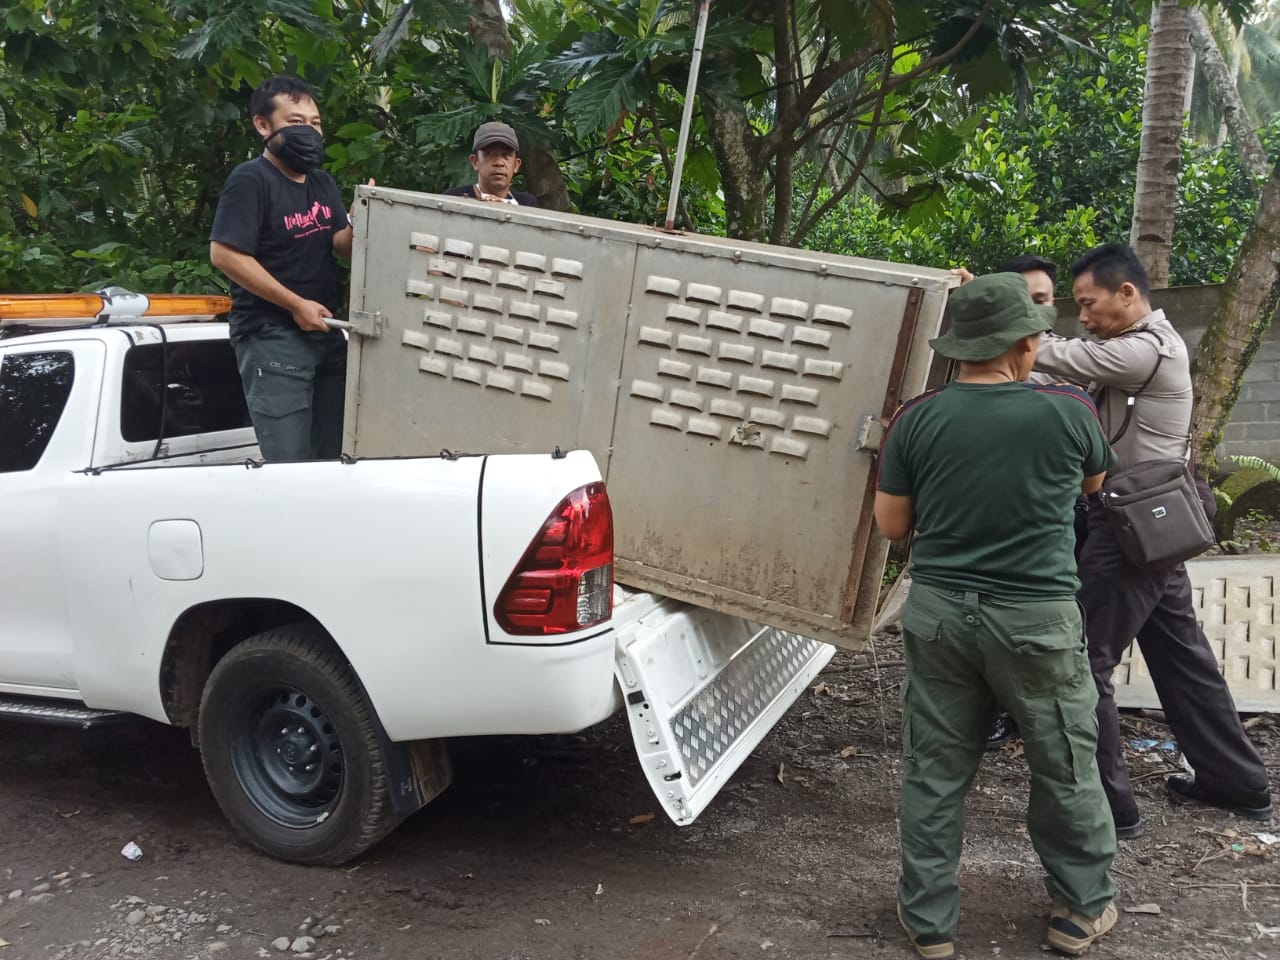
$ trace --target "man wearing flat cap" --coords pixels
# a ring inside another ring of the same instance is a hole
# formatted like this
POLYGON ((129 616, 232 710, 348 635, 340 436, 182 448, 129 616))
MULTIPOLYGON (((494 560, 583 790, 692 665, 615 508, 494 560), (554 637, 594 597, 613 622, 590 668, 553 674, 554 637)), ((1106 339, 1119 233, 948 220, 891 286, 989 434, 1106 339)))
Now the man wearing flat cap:
POLYGON ((930 342, 938 354, 960 361, 956 380, 905 403, 888 427, 881 453, 875 508, 876 522, 889 539, 903 539, 914 530, 913 583, 902 617, 906 670, 903 686, 903 778, 901 794, 901 874, 898 886, 898 918, 920 957, 952 958, 960 901, 956 872, 962 849, 964 801, 984 751, 984 739, 996 702, 1007 705, 1023 735, 1031 774, 1027 830, 1044 868, 1051 901, 1045 943, 1076 956, 1115 925, 1111 868, 1117 845, 1095 757, 1097 693, 1091 676, 1078 605, 1073 523, 1076 494, 1098 490, 1114 459, 1089 396, 1074 387, 1027 384, 1043 332, 1052 327, 1054 308, 1034 303, 1021 275, 1003 272, 977 278, 951 294, 949 333, 930 342))
POLYGON ((445 191, 445 195, 471 197, 479 200, 537 207, 537 200, 532 193, 511 190, 512 180, 521 167, 518 137, 510 125, 496 120, 480 124, 475 132, 470 162, 477 175, 477 183, 453 187, 445 191))

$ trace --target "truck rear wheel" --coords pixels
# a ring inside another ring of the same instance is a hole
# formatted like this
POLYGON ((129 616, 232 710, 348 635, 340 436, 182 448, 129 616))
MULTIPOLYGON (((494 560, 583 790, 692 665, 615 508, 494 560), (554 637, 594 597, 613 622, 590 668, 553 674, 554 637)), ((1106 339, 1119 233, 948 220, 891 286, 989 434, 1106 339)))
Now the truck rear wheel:
POLYGON ((213 668, 203 691, 198 724, 198 739, 208 783, 225 816, 247 840, 273 857, 303 864, 339 864, 354 858, 390 831, 400 819, 391 810, 385 762, 372 712, 349 665, 316 628, 300 623, 260 633, 235 647, 213 668))

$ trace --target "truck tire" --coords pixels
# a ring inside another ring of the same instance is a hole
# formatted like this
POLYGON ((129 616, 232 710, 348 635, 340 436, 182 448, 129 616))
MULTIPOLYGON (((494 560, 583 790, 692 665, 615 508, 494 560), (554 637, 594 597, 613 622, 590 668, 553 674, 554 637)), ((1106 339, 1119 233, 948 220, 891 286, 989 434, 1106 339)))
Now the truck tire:
POLYGON ((391 810, 386 768, 375 719, 350 666, 322 632, 306 624, 294 624, 259 633, 233 648, 213 669, 203 690, 198 723, 198 742, 208 783, 226 818, 252 844, 273 857, 296 863, 336 865, 353 859, 388 833, 400 820, 391 810))

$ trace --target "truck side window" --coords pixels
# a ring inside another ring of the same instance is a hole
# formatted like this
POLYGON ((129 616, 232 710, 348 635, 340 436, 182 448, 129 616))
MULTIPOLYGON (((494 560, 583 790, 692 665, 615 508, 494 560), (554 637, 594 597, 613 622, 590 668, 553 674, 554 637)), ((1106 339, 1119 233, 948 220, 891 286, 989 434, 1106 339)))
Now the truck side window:
POLYGON ((125 442, 155 441, 160 427, 162 396, 165 392, 163 437, 170 438, 247 428, 251 423, 233 350, 228 342, 213 340, 140 345, 130 348, 125 356, 121 408, 121 432, 125 442), (167 382, 167 389, 162 389, 162 382, 167 382))
POLYGON ((0 364, 0 473, 30 470, 36 466, 45 451, 66 405, 74 379, 74 360, 71 352, 9 353, 0 364))

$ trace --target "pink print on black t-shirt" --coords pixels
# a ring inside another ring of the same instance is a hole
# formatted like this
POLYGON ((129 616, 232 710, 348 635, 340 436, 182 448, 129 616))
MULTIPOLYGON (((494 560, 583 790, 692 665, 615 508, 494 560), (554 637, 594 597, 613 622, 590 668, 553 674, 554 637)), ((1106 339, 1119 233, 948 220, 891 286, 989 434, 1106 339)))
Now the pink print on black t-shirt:
POLYGON ((309 210, 285 215, 283 219, 285 228, 295 240, 308 236, 319 231, 330 229, 332 218, 331 208, 316 201, 309 210))

